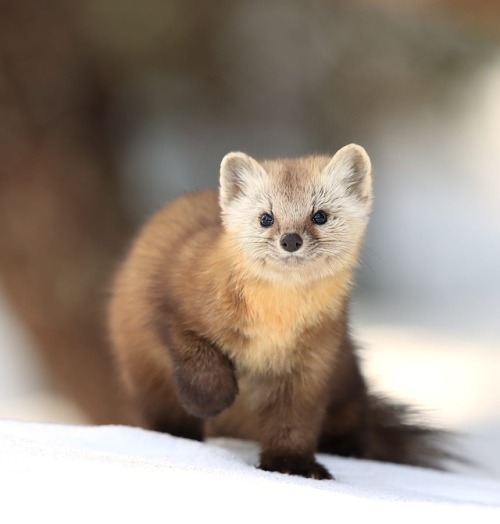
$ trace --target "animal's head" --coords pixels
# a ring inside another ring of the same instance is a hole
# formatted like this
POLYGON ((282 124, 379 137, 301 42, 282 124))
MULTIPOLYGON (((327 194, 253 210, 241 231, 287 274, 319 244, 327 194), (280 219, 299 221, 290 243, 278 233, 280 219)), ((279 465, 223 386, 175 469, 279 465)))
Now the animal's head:
POLYGON ((294 159, 281 159, 258 162, 244 153, 234 152, 228 154, 222 159, 220 181, 220 203, 224 227, 232 236, 243 253, 252 273, 266 279, 292 280, 301 279, 311 280, 327 276, 356 265, 362 240, 371 208, 372 198, 371 165, 369 157, 361 146, 351 144, 340 149, 333 157, 317 156, 294 159))

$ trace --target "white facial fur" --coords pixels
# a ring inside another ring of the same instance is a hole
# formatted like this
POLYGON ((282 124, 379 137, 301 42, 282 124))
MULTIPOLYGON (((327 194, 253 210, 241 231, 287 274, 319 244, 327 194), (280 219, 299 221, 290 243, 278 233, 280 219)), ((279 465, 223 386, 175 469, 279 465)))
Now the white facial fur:
POLYGON ((372 202, 371 167, 370 160, 364 149, 357 145, 351 144, 342 148, 331 158, 319 156, 258 162, 244 153, 230 153, 222 159, 220 182, 220 202, 223 222, 227 232, 235 239, 237 247, 243 252, 249 270, 252 274, 268 280, 297 281, 309 281, 332 275, 342 270, 354 267, 358 261, 360 247, 367 224, 372 202), (280 245, 281 236, 294 232, 302 237, 303 245, 296 251, 291 253, 284 250, 280 245), (327 213, 327 222, 322 225, 313 224, 312 217, 318 210, 327 213), (265 212, 274 217, 274 224, 267 228, 261 226, 260 219, 265 212))

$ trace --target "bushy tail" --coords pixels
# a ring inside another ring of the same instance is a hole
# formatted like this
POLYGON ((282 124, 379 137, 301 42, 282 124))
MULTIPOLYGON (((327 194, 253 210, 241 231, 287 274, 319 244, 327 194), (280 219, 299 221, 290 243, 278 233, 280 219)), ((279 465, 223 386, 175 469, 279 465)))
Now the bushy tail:
POLYGON ((450 432, 441 429, 433 428, 422 421, 422 416, 416 409, 404 404, 395 403, 381 396, 368 395, 367 443, 367 458, 396 463, 413 465, 437 469, 446 469, 450 462, 457 461, 464 462, 459 456, 454 454, 447 449, 453 436, 450 432))
POLYGON ((345 433, 326 433, 321 436, 318 449, 322 452, 388 462, 412 465, 442 470, 446 470, 452 462, 459 462, 465 464, 470 464, 467 460, 452 452, 448 448, 455 435, 447 431, 431 427, 422 421, 422 415, 415 409, 404 404, 393 402, 382 396, 370 394, 365 397, 362 421, 355 429, 345 433))

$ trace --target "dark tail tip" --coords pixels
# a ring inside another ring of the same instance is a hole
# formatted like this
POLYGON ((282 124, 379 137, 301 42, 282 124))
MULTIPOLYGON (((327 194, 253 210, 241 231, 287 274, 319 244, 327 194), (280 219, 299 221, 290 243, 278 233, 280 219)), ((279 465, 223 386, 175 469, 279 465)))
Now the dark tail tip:
POLYGON ((394 403, 381 396, 372 395, 369 400, 370 408, 369 435, 368 450, 368 458, 396 463, 413 465, 441 470, 450 470, 454 462, 473 467, 473 463, 458 452, 452 451, 452 446, 456 448, 457 434, 446 430, 430 426, 423 419, 423 414, 416 409, 401 403, 394 403))

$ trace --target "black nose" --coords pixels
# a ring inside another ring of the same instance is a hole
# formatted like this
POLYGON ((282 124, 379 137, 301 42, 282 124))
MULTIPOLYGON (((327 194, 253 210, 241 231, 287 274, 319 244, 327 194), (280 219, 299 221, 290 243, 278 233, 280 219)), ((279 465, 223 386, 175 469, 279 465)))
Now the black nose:
POLYGON ((302 246, 303 242, 301 237, 297 234, 286 234, 281 237, 280 244, 283 249, 289 252, 294 252, 298 250, 302 246))

